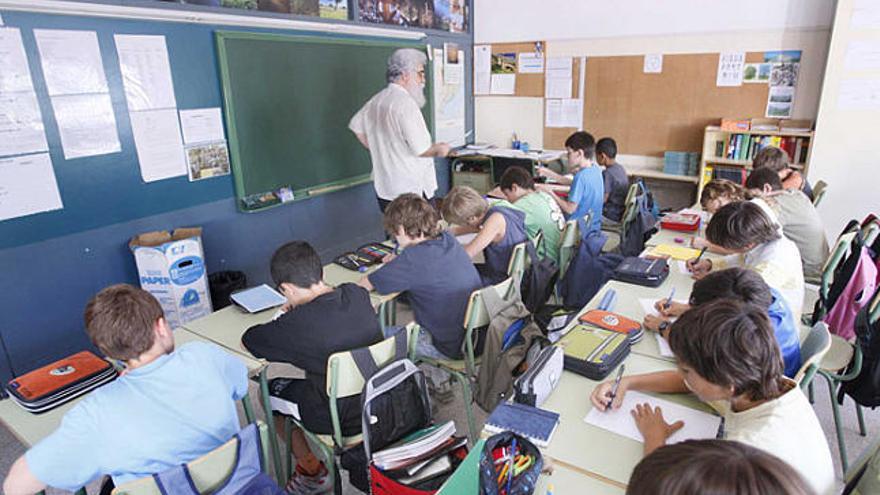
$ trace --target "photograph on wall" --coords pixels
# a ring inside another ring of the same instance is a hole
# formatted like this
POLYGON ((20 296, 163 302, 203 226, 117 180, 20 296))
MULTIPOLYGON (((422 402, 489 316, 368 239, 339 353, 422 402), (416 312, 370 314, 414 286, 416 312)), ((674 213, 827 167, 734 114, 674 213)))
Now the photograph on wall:
POLYGON ((359 20, 363 22, 387 24, 409 27, 436 29, 454 32, 467 32, 466 0, 358 0, 359 14, 359 20))
POLYGON ((279 13, 302 15, 338 19, 348 19, 348 0, 158 0, 169 3, 183 3, 187 4, 240 9, 279 13))
POLYGON ((230 174, 230 168, 229 157, 226 142, 221 142, 190 146, 186 148, 186 155, 189 180, 193 181, 230 174))
POLYGON ((787 86, 770 87, 766 112, 766 117, 771 118, 791 118, 795 94, 795 88, 787 86))
POLYGON ((515 74, 517 71, 517 58, 516 53, 492 53, 491 72, 493 74, 515 74))
POLYGON ((767 84, 769 81, 772 68, 772 64, 768 63, 746 63, 743 72, 743 83, 760 83, 767 84))
POLYGON ((798 50, 784 50, 782 51, 772 51, 764 52, 764 62, 776 64, 781 63, 800 63, 802 51, 798 50))

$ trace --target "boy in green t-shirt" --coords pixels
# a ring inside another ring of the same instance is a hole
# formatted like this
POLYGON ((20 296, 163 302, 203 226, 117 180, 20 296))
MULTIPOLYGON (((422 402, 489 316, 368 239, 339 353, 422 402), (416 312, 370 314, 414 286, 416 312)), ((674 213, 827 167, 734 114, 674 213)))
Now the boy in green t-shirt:
POLYGON ((538 251, 539 256, 548 257, 559 264, 559 248, 562 230, 565 226, 565 218, 560 208, 551 196, 547 193, 536 190, 534 180, 525 168, 518 167, 509 167, 502 176, 500 182, 500 188, 503 195, 515 208, 525 212, 525 225, 529 238, 534 240, 539 232, 543 232, 544 240, 542 247, 538 251))

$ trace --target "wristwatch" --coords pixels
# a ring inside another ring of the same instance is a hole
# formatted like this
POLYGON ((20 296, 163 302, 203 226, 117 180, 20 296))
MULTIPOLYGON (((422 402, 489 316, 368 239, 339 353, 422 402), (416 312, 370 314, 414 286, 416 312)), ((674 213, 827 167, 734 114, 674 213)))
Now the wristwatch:
POLYGON ((670 321, 662 321, 658 326, 658 333, 662 333, 668 329, 670 325, 670 321))

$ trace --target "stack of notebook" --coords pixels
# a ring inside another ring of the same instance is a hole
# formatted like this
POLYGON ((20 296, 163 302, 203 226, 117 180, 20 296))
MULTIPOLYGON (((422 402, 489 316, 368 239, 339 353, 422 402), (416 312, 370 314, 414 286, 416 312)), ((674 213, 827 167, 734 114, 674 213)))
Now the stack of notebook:
POLYGON ((493 434, 505 431, 511 431, 529 439, 537 446, 542 448, 547 447, 559 423, 559 414, 554 412, 523 404, 502 402, 495 409, 485 423, 484 430, 493 434))
POLYGON ((455 425, 451 420, 445 423, 420 430, 404 438, 400 441, 382 450, 372 454, 372 463, 378 468, 384 471, 388 471, 391 477, 406 485, 411 485, 450 473, 460 460, 451 455, 466 445, 467 439, 455 437, 455 425))

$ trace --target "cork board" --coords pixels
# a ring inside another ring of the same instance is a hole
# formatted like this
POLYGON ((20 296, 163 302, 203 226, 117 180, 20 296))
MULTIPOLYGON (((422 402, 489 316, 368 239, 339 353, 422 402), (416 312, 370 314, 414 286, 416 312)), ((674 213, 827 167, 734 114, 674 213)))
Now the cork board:
MULTIPOLYGON (((515 92, 513 96, 536 97, 544 97, 544 74, 525 74, 517 72, 516 75, 515 92)), ((505 53, 535 53, 535 42, 526 42, 524 43, 514 43, 492 44, 491 49, 492 54, 505 53)), ((542 42, 542 47, 546 48, 546 43, 542 42)))
MULTIPOLYGON (((637 155, 660 156, 667 150, 701 152, 703 143, 703 131, 705 126, 718 123, 722 117, 764 117, 769 87, 765 84, 744 84, 738 87, 716 87, 716 78, 719 53, 702 54, 664 55, 663 72, 659 74, 643 74, 643 56, 601 57, 588 57, 585 82, 584 129, 598 138, 612 136, 617 142, 620 153, 637 155)), ((577 129, 545 128, 544 147, 550 149, 562 149, 567 136, 577 129)), ((746 62, 762 62, 763 52, 746 53, 746 62)))

